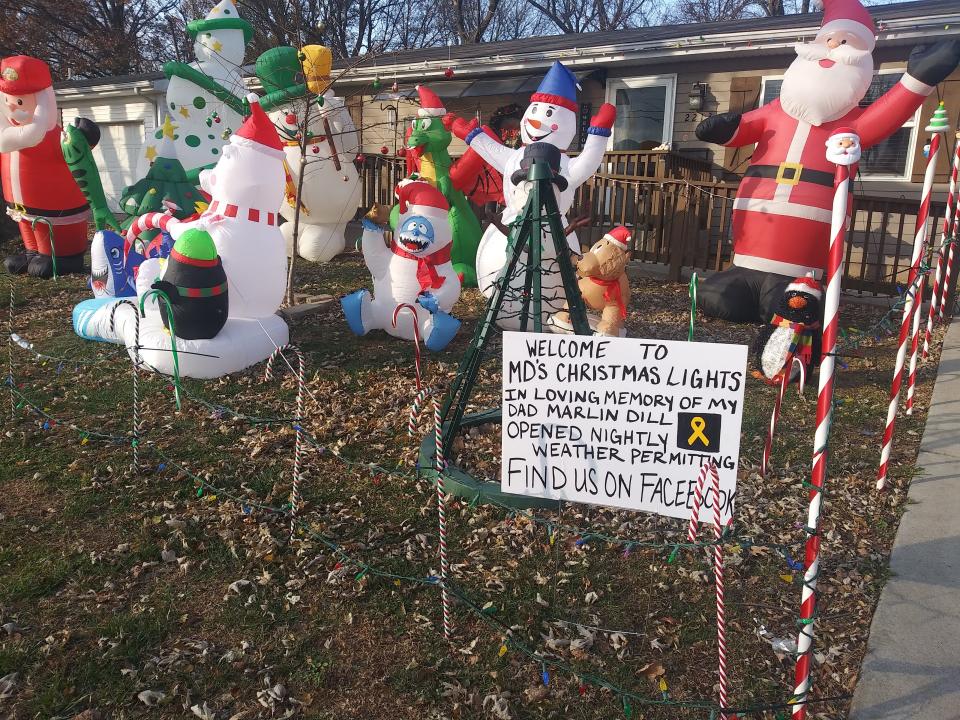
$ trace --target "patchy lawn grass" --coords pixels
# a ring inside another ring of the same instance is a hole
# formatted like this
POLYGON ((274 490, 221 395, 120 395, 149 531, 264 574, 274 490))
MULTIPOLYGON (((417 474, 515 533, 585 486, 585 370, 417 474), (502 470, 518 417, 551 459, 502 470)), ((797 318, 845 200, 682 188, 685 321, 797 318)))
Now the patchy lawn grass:
MULTIPOLYGON (((167 378, 141 377, 146 436, 171 462, 143 447, 140 472, 130 473, 130 445, 83 439, 70 425, 124 438, 130 427, 130 362, 114 347, 80 341, 70 330, 70 309, 88 295, 82 277, 50 282, 17 279, 14 329, 44 354, 71 359, 39 361, 14 346, 14 373, 21 391, 58 420, 44 430, 44 419, 22 406, 11 422, 5 396, 0 456, 0 677, 0 711, 12 718, 372 718, 613 718, 625 715, 624 701, 596 680, 662 701, 661 678, 671 701, 714 700, 717 675, 712 565, 704 550, 683 551, 670 563, 671 544, 683 535, 680 522, 587 506, 529 515, 455 502, 448 509, 455 582, 483 613, 457 605, 455 643, 442 640, 438 589, 419 580, 438 573, 435 493, 412 472, 418 442, 404 434, 414 387, 412 346, 378 333, 356 339, 335 307, 295 323, 290 336, 307 354, 310 399, 305 427, 319 443, 305 453, 305 520, 314 531, 288 543, 288 521, 259 506, 282 507, 290 490, 294 433, 289 424, 252 424, 191 400, 176 411, 167 378), (519 643, 564 666, 547 668, 521 651, 519 643), (403 577, 365 573, 344 555, 403 577), (516 639, 504 654, 505 626, 516 639), (604 536, 632 540, 630 550, 604 536)), ((914 466, 937 359, 920 366, 916 414, 900 418, 888 493, 873 490, 895 341, 870 339, 843 358, 850 366, 839 373, 828 491, 824 509, 815 695, 825 699, 849 694, 856 681, 869 627, 914 466)), ((757 471, 775 389, 751 378, 747 386, 735 537, 726 547, 731 696, 736 706, 782 702, 792 690, 793 658, 773 649, 770 640, 795 638, 801 583, 787 562, 801 559, 816 391, 786 397, 770 477, 763 481, 757 471)), ((261 367, 222 380, 183 382, 187 394, 258 417, 290 418, 296 389, 289 375, 265 383, 261 367)), ((686 287, 641 279, 628 322, 633 337, 686 338, 686 287)), ((338 294, 370 283, 357 254, 321 267, 298 263, 298 288, 338 294)), ((429 383, 452 377, 484 302, 469 290, 457 310, 466 325, 447 351, 425 357, 429 383)), ((482 475, 497 476, 499 434, 465 437, 458 460, 482 475)), ((697 340, 750 342, 756 329, 701 320, 697 340)), ((706 711, 633 702, 632 718, 707 718, 706 711)), ((499 374, 494 366, 482 372, 475 405, 498 402, 499 374)), ((882 309, 845 306, 843 326, 869 328, 882 309)), ((813 717, 843 718, 849 701, 841 699, 812 706, 813 717)))

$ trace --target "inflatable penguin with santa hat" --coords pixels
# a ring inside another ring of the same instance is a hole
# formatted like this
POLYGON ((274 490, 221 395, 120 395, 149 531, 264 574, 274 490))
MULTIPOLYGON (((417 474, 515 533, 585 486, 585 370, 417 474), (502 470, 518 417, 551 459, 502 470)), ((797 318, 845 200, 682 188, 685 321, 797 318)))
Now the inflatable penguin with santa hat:
POLYGON ((448 314, 460 295, 461 281, 451 262, 452 235, 448 219, 449 204, 439 190, 426 182, 410 182, 399 189, 399 220, 390 248, 384 244, 383 229, 367 218, 363 220, 362 250, 365 262, 373 277, 374 293, 372 297, 367 290, 359 290, 340 299, 350 329, 359 336, 375 329, 382 329, 396 337, 414 341, 419 334, 428 350, 441 351, 454 337, 460 326, 460 321, 448 314), (416 318, 406 317, 411 312, 416 318))
POLYGON ((908 59, 906 72, 884 95, 865 107, 860 105, 873 81, 876 32, 871 16, 858 0, 824 0, 823 26, 812 41, 796 45, 797 57, 785 73, 778 98, 757 109, 745 113, 727 112, 706 118, 696 129, 698 139, 731 147, 756 145, 733 205, 732 227, 734 254, 732 267, 705 280, 699 287, 699 307, 707 315, 740 322, 767 321, 791 279, 809 272, 821 278, 827 261, 832 210, 834 166, 822 152, 826 141, 841 126, 854 130, 864 151, 874 147, 901 128, 939 83, 949 76, 960 61, 960 40, 947 40, 915 48, 908 59))
POLYGON ((821 349, 820 321, 822 309, 823 289, 820 283, 810 275, 796 278, 788 284, 777 305, 776 310, 769 324, 762 328, 753 345, 754 361, 757 368, 768 381, 776 382, 784 372, 790 373, 791 379, 795 375, 794 358, 802 363, 804 372, 809 374, 819 362, 821 349))
MULTIPOLYGON (((553 188, 563 224, 567 224, 565 214, 571 207, 577 188, 591 177, 602 161, 616 116, 616 108, 605 102, 591 120, 586 141, 579 155, 571 158, 565 152, 577 134, 579 126, 576 76, 560 62, 555 62, 544 78, 523 115, 520 132, 523 144, 546 143, 556 146, 561 152, 559 172, 568 181, 565 189, 553 188)), ((502 215, 502 226, 509 226, 524 209, 530 185, 528 181, 514 182, 513 177, 521 167, 525 149, 507 147, 495 139, 492 132, 460 118, 452 118, 451 129, 503 176, 503 192, 506 206, 502 215)), ((491 224, 485 232, 478 247, 476 264, 479 288, 488 296, 492 295, 495 283, 508 259, 508 240, 495 224, 491 224)), ((553 242, 543 242, 542 262, 542 322, 546 324, 550 316, 564 307, 566 301, 553 242)), ((519 329, 525 281, 522 272, 510 279, 510 289, 497 324, 504 328, 519 329)), ((582 253, 575 232, 566 237, 570 250, 577 255, 582 253)))
POLYGON ((164 326, 177 337, 187 340, 208 339, 214 338, 226 324, 228 313, 228 300, 227 277, 210 234, 199 228, 189 228, 178 238, 166 262, 162 277, 154 282, 151 287, 164 293, 169 300, 173 318, 172 326, 168 317, 166 304, 161 302, 159 308, 164 326))

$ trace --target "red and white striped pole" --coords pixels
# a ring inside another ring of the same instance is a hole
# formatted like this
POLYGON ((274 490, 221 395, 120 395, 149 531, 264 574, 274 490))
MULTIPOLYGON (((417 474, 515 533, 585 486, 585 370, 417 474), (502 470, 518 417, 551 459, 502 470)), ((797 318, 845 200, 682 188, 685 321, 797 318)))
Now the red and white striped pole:
POLYGON ((790 368, 783 370, 774 407, 771 416, 766 439, 761 460, 761 477, 766 478, 769 467, 776 427, 780 416, 783 399, 790 379, 790 368))
POLYGON ((837 164, 834 181, 835 191, 832 210, 831 232, 825 281, 824 316, 822 335, 822 356, 819 374, 816 426, 807 520, 803 583, 800 614, 792 714, 793 720, 803 720, 806 716, 806 701, 812 686, 810 674, 816 610, 820 542, 819 529, 822 494, 827 475, 827 452, 832 417, 835 361, 837 344, 840 289, 843 272, 843 252, 845 240, 848 202, 850 191, 850 166, 856 163, 860 156, 859 139, 852 131, 840 129, 829 139, 827 153, 828 159, 837 164))
POLYGON ((941 285, 944 275, 945 257, 948 253, 948 244, 953 223, 955 198, 958 172, 960 168, 960 140, 956 145, 953 165, 948 188, 948 194, 944 214, 939 247, 937 249, 937 261, 931 295, 922 355, 924 361, 929 355, 929 347, 934 320, 939 308, 941 320, 943 316, 940 303, 945 301, 946 287, 949 283, 949 268, 947 273, 942 292, 941 285))
POLYGON ((955 152, 949 187, 950 197, 954 203, 953 226, 948 229, 947 236, 954 239, 949 245, 943 283, 941 287, 941 293, 938 303, 938 317, 943 322, 945 315, 945 307, 950 284, 956 238, 954 237, 960 227, 960 188, 958 188, 958 172, 960 172, 960 131, 956 135, 955 152))
MULTIPOLYGON (((914 299, 920 284, 919 274, 926 239, 930 200, 936 165, 928 160, 923 186, 921 203, 916 224, 916 233, 910 270, 905 295, 905 302, 898 340, 898 347, 885 427, 882 441, 881 458, 877 476, 877 489, 885 488, 899 401, 904 372, 909 335, 915 307, 914 299)), ((929 157, 934 159, 939 150, 940 136, 937 132, 931 136, 929 157)))
MULTIPOLYGON (((906 415, 912 415, 915 384, 923 299, 926 283, 926 275, 919 277, 915 295, 913 301, 914 305, 911 336, 911 352, 907 384, 906 409, 906 415)), ((927 242, 930 234, 927 229, 927 222, 930 202, 929 193, 925 192, 921 205, 921 211, 925 206, 927 213, 921 218, 918 213, 917 223, 923 226, 923 244, 922 257, 927 256, 927 247, 933 243, 927 242)), ((936 162, 939 155, 939 133, 934 132, 929 148, 927 163, 928 167, 933 166, 935 171, 936 162), (937 138, 937 142, 933 142, 933 138, 937 138)), ((925 339, 924 348, 928 348, 925 339)))
POLYGON ((713 511, 715 530, 714 559, 714 569, 716 592, 717 629, 718 649, 718 670, 719 676, 718 695, 721 718, 734 717, 723 712, 728 703, 727 649, 726 638, 723 547, 721 541, 722 537, 720 481, 717 467, 712 457, 701 467, 696 485, 694 501, 687 537, 689 543, 695 543, 699 524, 699 515, 703 506, 704 490, 708 473, 712 480, 710 488, 713 492, 713 511))
MULTIPOLYGON (((915 389, 916 373, 918 356, 923 297, 925 292, 926 284, 926 274, 921 274, 918 278, 917 288, 914 298, 914 309, 912 322, 910 359, 907 384, 907 390, 905 406, 906 415, 912 415, 915 389)), ((923 253, 926 255, 926 245, 923 253)))

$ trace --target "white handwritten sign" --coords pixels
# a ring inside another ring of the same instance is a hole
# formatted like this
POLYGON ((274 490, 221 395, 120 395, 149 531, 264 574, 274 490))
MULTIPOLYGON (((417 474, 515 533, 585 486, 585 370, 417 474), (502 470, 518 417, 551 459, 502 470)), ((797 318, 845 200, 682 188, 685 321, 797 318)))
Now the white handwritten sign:
MULTIPOLYGON (((721 516, 724 523, 733 515, 748 347, 740 345, 505 332, 503 336, 502 453, 501 485, 504 492, 641 510, 679 518, 690 518, 699 468, 711 457, 718 466, 721 490, 721 516)), ((712 522, 712 497, 706 492, 700 519, 712 522)))

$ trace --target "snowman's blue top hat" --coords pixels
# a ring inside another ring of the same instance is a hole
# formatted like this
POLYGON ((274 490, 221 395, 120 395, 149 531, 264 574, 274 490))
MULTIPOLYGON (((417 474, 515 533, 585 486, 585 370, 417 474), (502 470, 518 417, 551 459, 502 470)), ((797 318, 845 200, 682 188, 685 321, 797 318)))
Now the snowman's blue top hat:
POLYGON ((578 111, 577 94, 578 86, 575 75, 559 61, 555 61, 540 84, 537 90, 531 97, 531 102, 543 102, 564 107, 574 112, 578 111))

